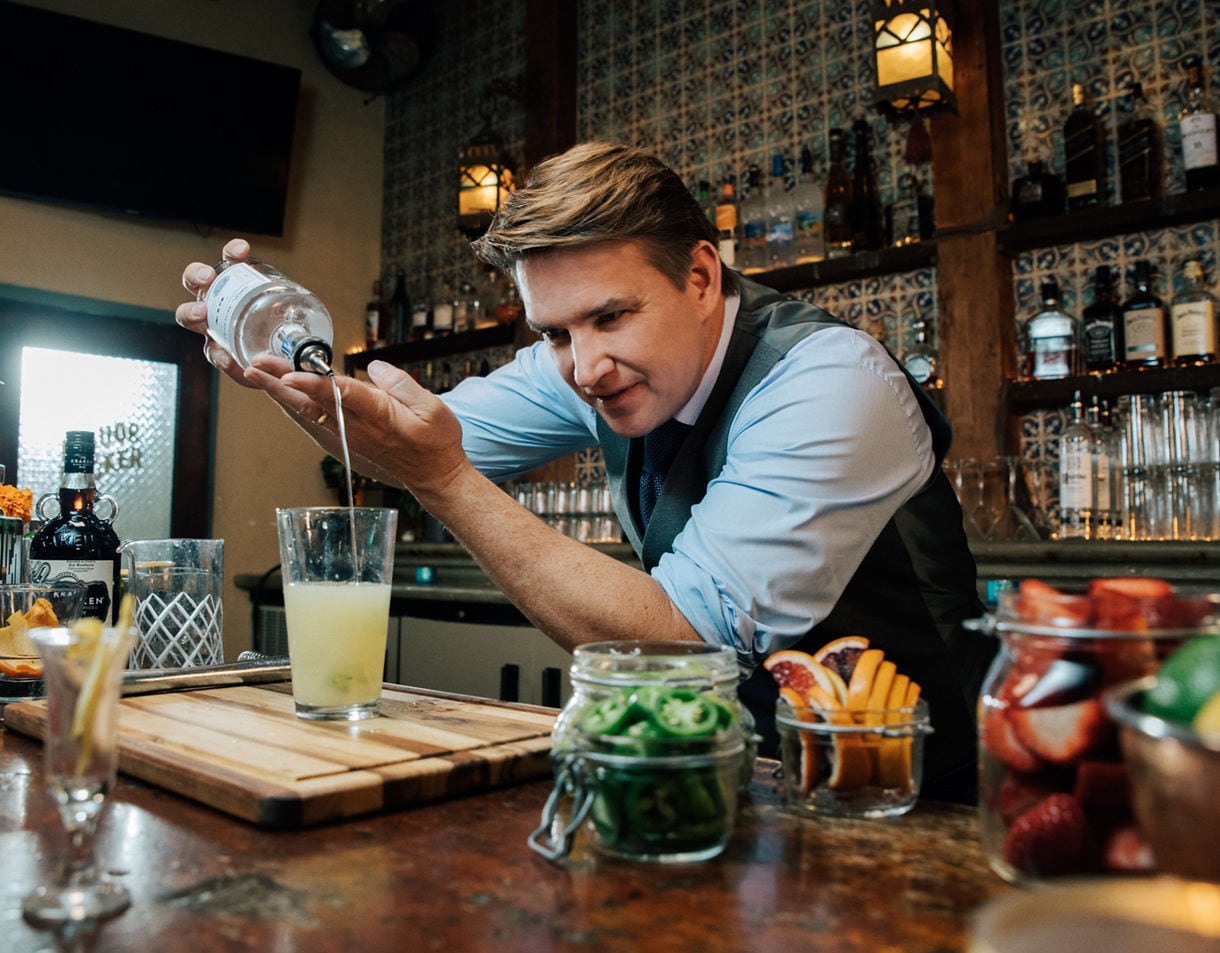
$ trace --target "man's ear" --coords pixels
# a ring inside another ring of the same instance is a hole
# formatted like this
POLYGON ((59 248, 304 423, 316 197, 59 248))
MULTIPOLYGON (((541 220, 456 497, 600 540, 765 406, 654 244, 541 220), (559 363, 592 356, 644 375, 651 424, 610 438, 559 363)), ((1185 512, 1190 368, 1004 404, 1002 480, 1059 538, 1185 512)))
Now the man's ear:
POLYGON ((708 241, 699 241, 692 250, 689 280, 700 301, 716 302, 720 298, 721 286, 721 261, 718 250, 708 241))

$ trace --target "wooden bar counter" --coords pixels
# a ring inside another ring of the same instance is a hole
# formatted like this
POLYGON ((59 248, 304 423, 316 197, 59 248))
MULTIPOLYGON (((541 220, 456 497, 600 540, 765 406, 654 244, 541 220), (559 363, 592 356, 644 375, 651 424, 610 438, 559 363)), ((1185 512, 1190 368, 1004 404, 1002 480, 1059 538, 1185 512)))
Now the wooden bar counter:
POLYGON ((946 953, 963 950, 972 912, 987 898, 1012 889, 989 871, 979 848, 974 811, 925 801, 907 816, 879 822, 800 817, 781 810, 771 762, 760 761, 726 853, 702 864, 668 866, 622 862, 594 855, 579 843, 572 857, 552 866, 527 848, 526 838, 537 825, 552 782, 539 781, 299 831, 267 831, 122 775, 105 814, 97 849, 100 862, 129 888, 134 903, 122 916, 72 939, 34 930, 21 919, 21 897, 50 876, 64 843, 60 825, 43 785, 41 743, 10 730, 0 732, 0 850, 4 872, 0 906, 0 948, 13 953, 57 950, 176 953, 353 953, 613 951, 683 953, 833 951, 837 953, 946 953))

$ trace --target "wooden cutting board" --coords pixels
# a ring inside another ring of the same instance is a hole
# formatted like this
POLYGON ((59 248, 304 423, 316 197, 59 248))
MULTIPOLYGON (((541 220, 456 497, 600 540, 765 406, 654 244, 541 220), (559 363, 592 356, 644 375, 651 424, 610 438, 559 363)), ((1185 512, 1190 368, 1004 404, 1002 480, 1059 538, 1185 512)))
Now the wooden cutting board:
MULTIPOLYGON (((277 828, 297 828, 373 812, 388 810, 550 775, 550 736, 555 711, 411 689, 383 689, 379 717, 356 722, 318 722, 296 718, 289 685, 249 685, 123 698, 119 718, 119 771, 256 824, 277 828)), ((3 714, 6 727, 40 738, 44 734, 46 702, 10 703, 3 714)))

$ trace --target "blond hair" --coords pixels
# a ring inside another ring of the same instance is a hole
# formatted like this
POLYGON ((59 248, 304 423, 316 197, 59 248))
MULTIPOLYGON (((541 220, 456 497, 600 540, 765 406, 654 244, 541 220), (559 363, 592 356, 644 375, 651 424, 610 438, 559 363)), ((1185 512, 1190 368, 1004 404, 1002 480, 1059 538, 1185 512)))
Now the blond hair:
MULTIPOLYGON (((641 245, 649 262, 680 289, 686 286, 694 246, 704 240, 717 247, 718 232, 676 173, 654 156, 633 147, 601 142, 584 142, 537 164, 524 187, 507 195, 486 234, 472 244, 479 259, 509 273, 518 261, 543 252, 633 242, 641 245)), ((722 264, 722 289, 726 294, 737 291, 736 275, 722 264)))

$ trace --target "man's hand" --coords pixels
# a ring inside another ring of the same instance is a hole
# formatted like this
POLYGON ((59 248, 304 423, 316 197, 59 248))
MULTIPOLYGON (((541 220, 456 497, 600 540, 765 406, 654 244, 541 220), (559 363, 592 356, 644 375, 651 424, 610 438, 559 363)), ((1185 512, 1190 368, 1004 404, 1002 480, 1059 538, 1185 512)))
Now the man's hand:
MULTIPOLYGON (((182 278, 183 287, 195 296, 195 300, 179 304, 174 317, 179 325, 203 335, 205 339, 204 350, 206 359, 216 368, 246 387, 260 387, 259 383, 246 378, 243 370, 235 359, 208 334, 207 308, 204 299, 208 290, 216 277, 216 270, 210 265, 199 262, 193 262, 185 268, 182 278)), ((226 262, 237 262, 246 260, 250 254, 250 245, 244 239, 232 239, 223 247, 222 256, 226 262)))

